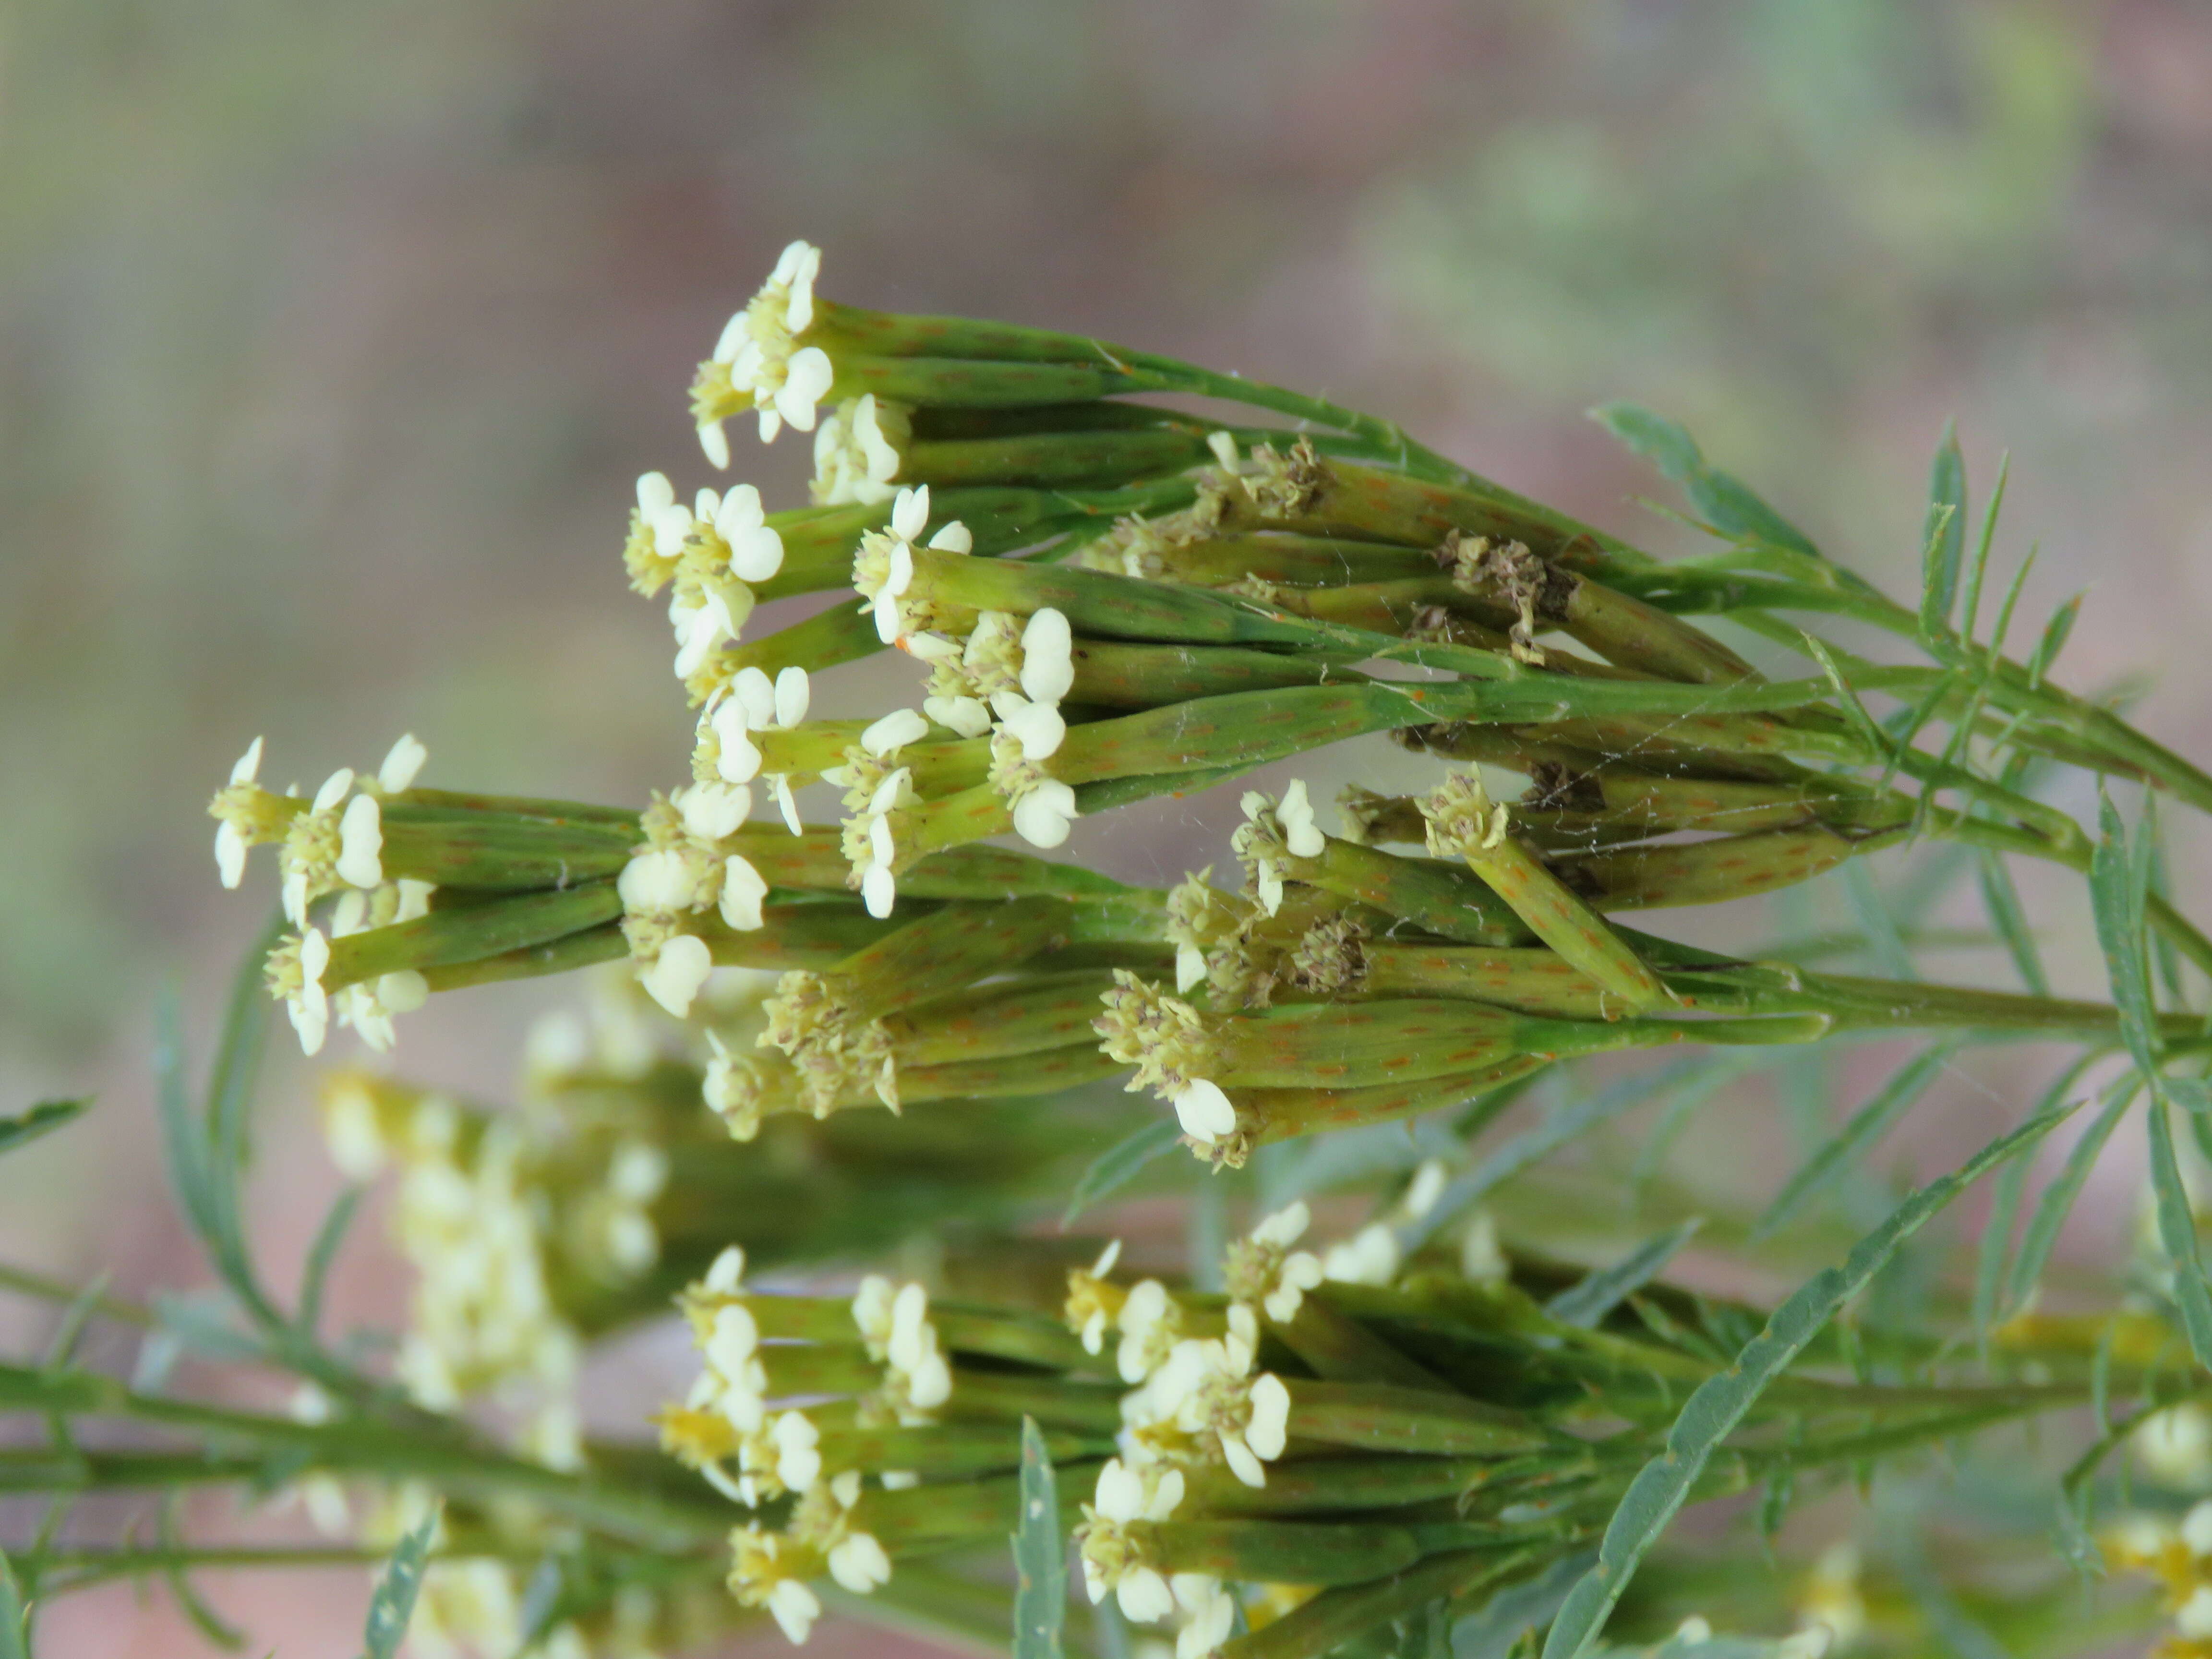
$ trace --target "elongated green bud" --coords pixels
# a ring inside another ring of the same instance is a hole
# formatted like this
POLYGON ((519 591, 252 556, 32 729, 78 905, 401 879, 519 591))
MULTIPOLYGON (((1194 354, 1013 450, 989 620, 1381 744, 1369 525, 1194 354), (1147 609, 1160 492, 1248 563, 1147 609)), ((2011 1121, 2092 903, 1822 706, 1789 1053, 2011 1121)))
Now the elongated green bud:
POLYGON ((1366 994, 1382 996, 1455 996, 1526 1012, 1573 1018, 1600 1018, 1606 1013, 1608 994, 1596 982, 1550 949, 1429 946, 1380 940, 1367 942, 1360 947, 1364 974, 1358 987, 1366 994))
POLYGON ((1208 535, 1189 523, 1187 514, 1154 521, 1127 520, 1084 552, 1083 561, 1087 567, 1131 576, 1217 587, 1234 586, 1249 579, 1304 586, 1426 580, 1433 574, 1433 564, 1425 551, 1351 539, 1252 532, 1208 535))
POLYGON ((1706 904, 1758 895, 1795 884, 1835 868, 1849 858, 1893 845, 1907 833, 1901 828, 1853 836, 1818 824, 1692 842, 1561 856, 1557 861, 1558 878, 1601 908, 1613 910, 1706 904))
POLYGON ((1456 854, 1517 914, 1530 929, 1565 960, 1632 1008, 1648 1008, 1667 1003, 1669 995, 1656 975, 1595 912, 1572 893, 1509 833, 1508 808, 1492 803, 1474 774, 1461 774, 1448 779, 1421 802, 1431 852, 1441 855, 1456 854))

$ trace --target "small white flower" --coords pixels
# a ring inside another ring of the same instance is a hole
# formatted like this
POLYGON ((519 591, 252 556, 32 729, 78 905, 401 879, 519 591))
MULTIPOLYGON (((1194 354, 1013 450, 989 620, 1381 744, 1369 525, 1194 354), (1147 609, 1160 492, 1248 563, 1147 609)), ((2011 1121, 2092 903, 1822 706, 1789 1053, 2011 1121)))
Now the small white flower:
POLYGON ((284 993, 288 1015, 301 1043, 303 1054, 313 1055, 321 1049, 327 1032, 330 1001, 321 982, 329 963, 330 949, 328 939, 320 930, 311 927, 305 930, 299 942, 296 961, 299 979, 296 986, 286 986, 284 993))
MULTIPOLYGON (((237 824, 227 817, 219 825, 214 846, 221 881, 226 889, 236 890, 242 878, 249 845, 237 824)), ((232 787, 255 784, 264 753, 264 739, 258 735, 232 769, 228 781, 232 787)))
POLYGON ((1172 1103, 1180 1126, 1192 1139, 1207 1146, 1234 1133, 1237 1124, 1235 1108, 1224 1091, 1211 1080, 1200 1079, 1189 1080, 1173 1097, 1172 1103))
POLYGON ((763 925, 763 902, 769 885, 752 864, 742 856, 732 854, 725 861, 720 912, 726 925, 737 931, 756 931, 763 925))
POLYGON ((815 475, 811 489, 812 498, 820 504, 872 503, 890 499, 902 462, 899 445, 910 433, 903 413, 880 404, 872 393, 845 401, 822 422, 814 443, 815 475))
POLYGON ((410 787, 427 759, 427 747, 410 733, 406 733, 394 743, 380 765, 378 775, 378 787, 386 794, 401 793, 410 787))
POLYGON ((653 1000, 673 1017, 683 1018, 712 969, 712 957, 706 943, 694 936, 681 933, 664 943, 651 963, 638 971, 639 981, 653 1000))

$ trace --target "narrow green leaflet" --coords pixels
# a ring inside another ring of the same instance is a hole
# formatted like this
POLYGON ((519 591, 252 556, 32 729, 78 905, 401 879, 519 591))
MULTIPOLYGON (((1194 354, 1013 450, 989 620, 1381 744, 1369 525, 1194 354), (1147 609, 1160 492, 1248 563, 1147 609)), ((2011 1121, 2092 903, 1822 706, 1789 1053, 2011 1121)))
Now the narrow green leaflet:
POLYGON ((311 1342, 316 1339, 329 1272, 366 1190, 359 1185, 350 1185, 341 1192, 320 1225, 306 1259, 296 1322, 302 1337, 311 1342))
POLYGON ((410 1624, 440 1516, 435 1508, 419 1525, 405 1534, 396 1547, 369 1604, 365 1626, 365 1659, 395 1659, 410 1624))
POLYGON ((1019 1490, 1021 1509, 1018 1527, 1012 1540, 1017 1577, 1013 1624, 1014 1659, 1060 1659, 1067 1601, 1066 1583, 1066 1543, 1060 1528, 1054 1472, 1036 1419, 1024 1417, 1019 1490))
POLYGON ((1923 596, 1920 609, 1920 630, 1924 641, 1937 642, 1950 635, 1962 564, 1967 508, 1966 470, 1954 422, 1947 422, 1931 469, 1929 501, 1923 534, 1923 596))
POLYGON ((1766 1387, 1788 1367, 1848 1300, 1868 1285, 1901 1245, 1976 1179, 2038 1140, 2066 1115, 2063 1110, 2039 1116, 1996 1139, 1958 1170, 1913 1193, 1878 1229, 1861 1241, 1841 1267, 1826 1269, 1791 1295, 1727 1370, 1699 1385, 1678 1415, 1662 1453, 1645 1464, 1617 1506, 1601 1543, 1598 1562, 1571 1591, 1546 1640, 1543 1659, 1575 1659, 1592 1645, 1645 1553, 1682 1505, 1714 1452, 1740 1423, 1766 1387))
POLYGON ((1703 1225, 1703 1218, 1693 1217, 1644 1243, 1611 1267, 1595 1270, 1546 1304, 1544 1311, 1553 1320, 1582 1328, 1594 1328, 1615 1306, 1656 1278, 1703 1225))
POLYGON ((1180 1125, 1171 1117, 1164 1116, 1135 1130, 1093 1160, 1076 1183, 1060 1223, 1064 1229, 1098 1200, 1127 1184, 1146 1166, 1174 1147, 1181 1139, 1180 1125))
POLYGON ((1984 908, 2004 942, 2024 985, 2033 995, 2049 996, 2049 981, 2015 886, 2001 855, 1991 850, 1982 849, 1977 860, 1979 887, 1984 908))
MULTIPOLYGON (((1995 534, 2008 478, 2009 453, 2001 457, 1996 481, 1983 519, 1975 550, 1969 563, 1959 611, 1959 630, 1968 646, 1972 643, 1978 623, 1981 599, 1993 546, 1995 534)), ((2003 604, 1993 633, 1993 651, 2000 650, 2011 611, 2029 561, 2025 562, 2003 604)), ((1965 514, 1964 465, 1961 462, 1960 516, 1962 524, 1965 514)))
POLYGON ((0 1550, 0 1659, 31 1659, 28 1607, 4 1550, 0 1550))
POLYGON ((11 1152, 74 1121, 90 1107, 91 1097, 52 1100, 38 1103, 23 1114, 0 1119, 0 1155, 11 1152))
POLYGON ((2089 886, 2098 938, 2104 954, 2124 1039, 2138 1068, 2148 1077, 2156 1077, 2159 1042, 2144 939, 2144 915, 2149 874, 2150 832, 2147 825, 2139 829, 2132 844, 2117 808, 2107 795, 2100 795, 2100 839, 2093 854, 2089 886))
POLYGON ((1863 1161, 1876 1143, 1909 1111, 1951 1059, 1955 1045, 1942 1042, 1922 1052, 1893 1073, 1874 1096, 1802 1164, 1752 1227, 1747 1241, 1755 1243, 1793 1222, 1840 1176, 1863 1161))
POLYGON ((2078 594, 2060 606, 2049 621, 2027 664, 2030 686, 2039 686, 2062 651, 2077 620, 2087 593, 2078 594))
POLYGON ((1978 1250, 1972 1313, 1977 1349, 1986 1364, 1990 1334, 1996 1322, 2007 1267, 2030 1167, 2028 1159, 2017 1159, 2005 1165, 1994 1183, 1990 1212, 1985 1222, 1978 1250))
POLYGON ((1664 475, 1680 485, 1698 513, 1716 529, 1731 537, 1751 538, 1817 557, 1818 552, 1812 541, 1739 479, 1707 464, 1694 440, 1680 424, 1633 404, 1616 401, 1592 410, 1589 414, 1636 453, 1652 462, 1664 475))
MULTIPOLYGON (((2058 1176, 2044 1189, 2025 1231, 2002 1304, 1992 1311, 1996 1318, 2024 1305, 2039 1279, 2065 1220, 2103 1148, 2140 1088, 2139 1080, 2131 1076, 2113 1088, 2104 1109, 2077 1140, 2058 1176)), ((2046 1110, 2056 1107, 2056 1097, 2080 1071, 2078 1065, 2046 1102, 2046 1110)))
POLYGON ((2212 1295, 2188 1197, 2179 1170, 2172 1136, 2171 1106, 2163 1097, 2155 1095, 2150 1103, 2148 1121, 2151 1178, 2160 1235, 2174 1269, 2173 1293, 2192 1353, 2200 1365, 2212 1366, 2212 1295))

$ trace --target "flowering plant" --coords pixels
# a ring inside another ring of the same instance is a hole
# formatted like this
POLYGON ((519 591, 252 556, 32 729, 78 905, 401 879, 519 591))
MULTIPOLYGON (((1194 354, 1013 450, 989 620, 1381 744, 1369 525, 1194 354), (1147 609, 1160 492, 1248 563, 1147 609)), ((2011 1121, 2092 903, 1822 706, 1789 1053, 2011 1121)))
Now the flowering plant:
MULTIPOLYGON (((667 599, 676 673, 695 712, 690 775, 639 810, 446 787, 414 735, 307 794, 264 787, 257 738, 213 799, 219 877, 234 889, 273 846, 283 920, 239 990, 204 1099, 193 1102, 173 1032, 160 1055, 172 1169, 224 1296, 146 1309, 8 1274, 66 1309, 46 1358, 0 1368, 0 1407, 45 1426, 46 1446, 0 1455, 0 1480, 53 1504, 0 1582, 0 1642, 22 1642, 30 1603, 112 1577, 161 1574, 211 1629, 188 1574, 204 1563, 383 1559, 368 1650, 493 1656, 672 1653, 764 1620, 801 1643, 826 1611, 1035 1655, 1129 1651, 1130 1626, 1199 1656, 1502 1652, 1540 1630, 1548 1659, 1612 1642, 1790 1654, 2021 1642, 2054 1653, 2171 1615, 2170 1652, 2212 1651, 2211 1418, 2212 1307, 2184 1158, 2212 1158, 2203 994, 2212 945, 2166 893, 2153 799, 2212 809, 2212 778, 2052 677, 2075 606, 2012 659, 2017 576, 1983 625, 2002 480, 1975 535, 1956 441, 1938 453, 1919 604, 1902 606, 1834 561, 1662 418, 1622 405, 1601 418, 1682 488, 1712 550, 1668 562, 1460 467, 1372 416, 1170 359, 1030 327, 879 313, 817 297, 818 252, 794 243, 701 367, 691 398, 707 461, 730 466, 729 420, 815 434, 812 504, 771 513, 749 483, 681 498, 663 472, 640 478, 622 559, 638 592, 667 599), (394 1180, 398 1243, 417 1273, 410 1326, 392 1356, 321 1331, 321 1285, 359 1188, 349 1189, 288 1309, 253 1261, 239 1202, 255 1052, 276 1005, 310 1055, 339 1027, 386 1054, 400 1015, 485 981, 588 970, 586 1008, 540 1027, 507 1109, 347 1066, 321 1085, 331 1153, 353 1181, 394 1180), (1760 1214, 1695 1213, 1580 1261, 1547 1155, 1638 1105, 1663 1103, 1644 1175, 1690 1113, 1733 1081, 1871 1036, 1926 1043, 1808 1156, 1760 1214), (1859 940, 1885 977, 1825 970, 1812 947, 1731 955, 1628 923, 1645 911, 1753 899, 1917 843, 1968 862, 2022 991, 1920 978, 1911 929, 1869 902, 1859 940), (1957 1169, 1886 1195, 1866 1158, 1966 1044, 2014 1039, 2077 1049, 2043 1099, 1957 1169), (2149 1138, 2154 1239, 2094 1312, 2044 1312, 2035 1295, 2065 1213, 2122 1117, 2140 1109, 2149 1138), (1242 824, 1206 867, 1158 890, 1061 858, 1075 824, 1297 759, 1308 775, 1241 795, 1242 824), (296 1495, 333 1543, 265 1550, 174 1534, 81 1542, 62 1522, 79 1497, 210 1485, 296 1495), (696 1382, 631 1435, 586 1431, 578 1368, 593 1344, 675 1307, 697 1349, 696 1382), (1755 1539, 1659 1545, 1685 1504, 1734 1505, 1771 1543, 1794 1507, 1856 1478, 1881 1522, 1771 1575, 1750 1570, 1755 1539), (2007 862, 2031 859, 2086 879, 2111 998, 2054 998, 2007 862), (218 1407, 172 1387, 162 1357, 186 1349, 293 1379, 289 1414, 218 1407), (816 716, 817 678, 886 650, 912 664, 910 701, 860 720, 816 716), (1428 762, 1421 787, 1346 790, 1329 828, 1312 751, 1352 740, 1428 762), (2044 1493, 2025 1532, 1936 1496, 1931 1453, 2044 1493), (1967 1290, 1954 1287, 1922 1229, 1984 1176, 1996 1193, 1967 1290), (75 1360, 89 1319, 147 1325, 146 1361, 129 1382, 75 1360), (1086 1211, 1168 1194, 1189 1219, 1187 1253, 1132 1203, 1114 1237, 1065 1237, 1086 1211), (2021 1227, 2033 1147, 2086 1102, 2091 1121, 2021 1227), (1656 1048, 1692 1055, 1601 1080, 1584 1057, 1656 1048), (1826 618, 1914 655, 1895 663, 1784 617, 1826 618), (2049 799, 2068 774, 2097 781, 2094 829, 2049 799), (763 632, 762 608, 810 594, 830 601, 763 632), (2106 788, 2146 800, 2131 828, 2106 788)), ((0 1150, 74 1115, 64 1104, 0 1124, 0 1150)))

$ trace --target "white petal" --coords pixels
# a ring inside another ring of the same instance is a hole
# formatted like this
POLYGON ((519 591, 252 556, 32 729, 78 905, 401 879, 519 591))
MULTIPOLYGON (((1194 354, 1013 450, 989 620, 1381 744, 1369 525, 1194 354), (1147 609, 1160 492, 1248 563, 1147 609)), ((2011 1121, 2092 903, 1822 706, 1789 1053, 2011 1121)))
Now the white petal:
POLYGON ((1255 1378, 1249 1392, 1250 1413, 1244 1437, 1255 1455, 1267 1462, 1280 1457, 1286 1443, 1286 1426, 1291 1401, 1286 1385, 1271 1372, 1255 1378))
POLYGON ((1094 1492, 1093 1506, 1101 1517, 1120 1524, 1138 1519, 1143 1510, 1144 1494, 1141 1478, 1117 1458, 1109 1460, 1101 1468, 1094 1492))
POLYGON ((819 1601, 803 1582, 794 1579, 784 1579, 775 1583, 768 1597, 768 1607, 786 1638, 795 1645, 804 1645, 821 1610, 819 1601))
POLYGON ((1176 954, 1176 981, 1178 995, 1185 994, 1206 978, 1207 968, 1205 954, 1194 945, 1179 945, 1176 954))
POLYGON ((811 701, 811 683, 807 670, 792 665, 781 670, 776 677, 774 685, 773 710, 775 725, 787 729, 796 726, 805 720, 811 701))
POLYGON ((339 878, 357 888, 370 889, 382 883, 380 809, 377 797, 364 794, 355 797, 346 808, 341 822, 341 851, 335 867, 339 878))
POLYGON ((750 582, 765 582, 778 574, 784 561, 784 550, 780 533, 771 526, 761 524, 723 537, 731 550, 728 562, 730 569, 737 576, 750 582))
POLYGON ((640 513, 649 523, 660 513, 675 503, 675 495, 672 484, 665 474, 656 471, 641 475, 636 483, 636 502, 640 513))
POLYGON ((817 403, 830 392, 836 375, 830 357, 820 348, 809 346, 794 352, 787 366, 784 382, 774 396, 775 410, 797 430, 809 432, 815 429, 817 403))
POLYGON ((743 726, 743 711, 735 709, 733 705, 724 705, 733 711, 730 718, 717 717, 713 723, 719 746, 717 773, 726 782, 749 782, 758 774, 764 758, 743 726))
POLYGON ((745 785, 724 782, 696 783, 679 792, 676 799, 686 833, 696 838, 712 842, 734 834, 748 819, 751 806, 751 792, 745 785))
POLYGON ((749 322, 746 312, 742 309, 732 316, 726 324, 710 356, 709 362, 727 362, 732 360, 740 348, 750 337, 749 322))
POLYGON ((757 666, 747 666, 738 672, 730 687, 730 699, 740 710, 744 728, 752 731, 764 730, 775 722, 776 699, 775 684, 764 671, 757 666))
POLYGON ((1062 611, 1049 607, 1036 611, 1024 629, 1022 638, 1024 661, 1020 678, 1023 693, 1034 702, 1055 705, 1066 696, 1073 682, 1072 629, 1062 611))
POLYGON ((319 929, 307 928, 302 935, 299 959, 305 985, 319 994, 320 983, 330 960, 330 941, 319 929))
POLYGON ((1041 790, 1036 790, 1024 796, 1012 809, 1012 828, 1029 844, 1042 849, 1051 849, 1065 843, 1070 832, 1070 821, 1055 811, 1055 803, 1041 790))
POLYGON ((427 748, 410 732, 397 741, 387 753, 380 769, 378 777, 379 786, 386 793, 399 793, 410 787, 427 758, 427 748))
POLYGON ((1065 720, 1054 705, 1036 703, 1012 692, 1000 692, 992 697, 992 706, 1002 726, 1021 743, 1024 760, 1043 760, 1056 752, 1066 738, 1066 727, 1065 720))
POLYGON ((896 598, 886 592, 875 598, 870 606, 880 642, 888 645, 896 644, 903 629, 903 621, 896 598))
POLYGON ((929 487, 923 485, 917 488, 901 489, 895 498, 890 523, 893 537, 909 543, 920 536, 927 527, 930 513, 929 487))
POLYGON ((356 773, 349 768, 341 768, 326 779, 313 799, 312 810, 319 812, 329 810, 342 801, 352 787, 356 773))
POLYGON ((732 460, 727 437, 720 421, 702 422, 697 428, 697 434, 703 453, 713 466, 718 470, 727 469, 732 460))
POLYGON ((215 855, 222 884, 227 889, 235 890, 240 884, 247 858, 248 846, 242 835, 234 824, 226 821, 219 824, 215 838, 215 855))
POLYGON ((991 728, 992 718, 988 707, 981 700, 969 696, 926 698, 922 708, 930 718, 966 738, 981 737, 991 728))
POLYGON ((1266 1472, 1263 1465, 1241 1437, 1224 1431, 1218 1437, 1231 1472, 1243 1485, 1253 1488, 1263 1488, 1266 1484, 1266 1472))
POLYGON ((849 1535, 830 1551, 827 1563, 831 1576, 843 1589, 865 1595, 891 1577, 891 1563, 878 1540, 865 1532, 849 1535))
POLYGON ((896 892, 896 878, 889 866, 880 863, 872 863, 864 873, 861 891, 867 914, 878 920, 886 919, 892 914, 896 892))
POLYGON ((679 935, 665 943, 652 965, 638 975, 648 994, 670 1014, 683 1018, 712 969, 712 957, 705 942, 691 935, 679 935))
POLYGON ((972 553, 974 540, 972 533, 963 523, 955 520, 947 523, 932 536, 926 544, 929 549, 964 556, 972 553))
POLYGON ((1182 1128, 1195 1140, 1209 1144, 1235 1132, 1237 1121, 1234 1106, 1218 1085, 1207 1079, 1191 1079, 1174 1097, 1173 1105, 1182 1128))
POLYGON ((725 924, 738 931, 755 931, 763 925, 762 902, 769 885, 750 863, 743 857, 732 855, 726 863, 720 913, 725 924))
POLYGON ((654 514, 650 521, 656 552, 665 557, 673 557, 680 553, 696 523, 690 511, 680 504, 672 502, 654 514))
POLYGON ((873 814, 881 815, 908 803, 910 799, 911 768, 899 767, 886 775, 878 784, 868 804, 867 810, 873 814))
POLYGON ((726 1247, 714 1259, 702 1281, 702 1287, 710 1293, 726 1295, 736 1293, 742 1283, 745 1263, 745 1255, 742 1247, 734 1244, 726 1247))
POLYGON ((777 806, 790 833, 795 836, 804 833, 804 826, 799 817, 793 791, 787 775, 778 773, 769 779, 777 806))
POLYGON ((1153 1569, 1140 1567, 1127 1571, 1117 1587, 1117 1600, 1122 1614, 1133 1622, 1142 1624, 1157 1623, 1173 1612, 1173 1596, 1163 1576, 1153 1569))
POLYGON ((878 720, 864 730, 860 738, 861 748, 870 756, 878 757, 927 736, 928 720, 919 712, 910 708, 898 709, 878 720))
POLYGON ((1089 1271, 1092 1277, 1103 1279, 1110 1273, 1118 1261, 1122 1248, 1122 1241, 1117 1237, 1107 1245, 1089 1271))
POLYGON ((232 784, 254 781, 257 778, 264 751, 264 739, 258 735, 231 770, 229 780, 232 784))
POLYGON ((375 998, 391 1013, 410 1012, 420 1008, 427 1000, 429 992, 427 980, 421 973, 411 969, 398 969, 383 975, 375 981, 375 998))

